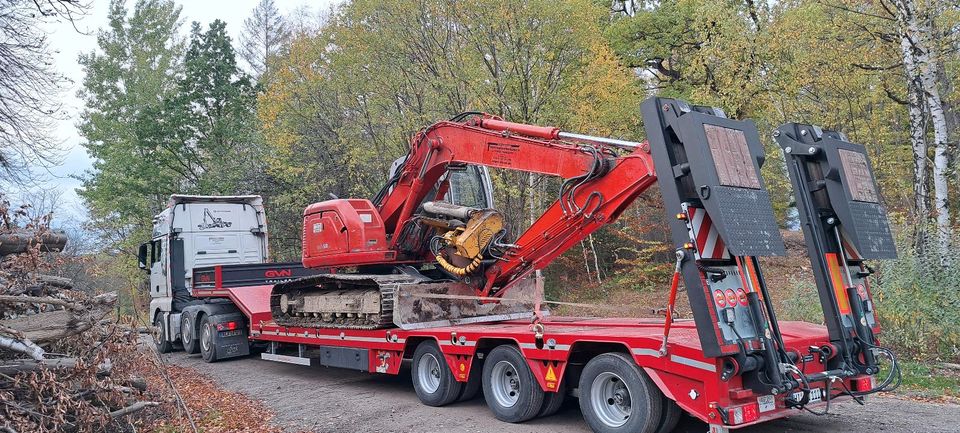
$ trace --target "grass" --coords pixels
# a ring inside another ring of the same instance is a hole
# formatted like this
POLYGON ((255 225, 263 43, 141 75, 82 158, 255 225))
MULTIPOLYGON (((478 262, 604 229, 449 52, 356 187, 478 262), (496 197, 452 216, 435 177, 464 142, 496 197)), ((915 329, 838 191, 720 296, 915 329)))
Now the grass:
MULTIPOLYGON (((945 368, 929 363, 921 363, 913 361, 900 361, 903 377, 903 382, 897 393, 916 398, 945 401, 960 402, 960 370, 945 368)), ((882 372, 879 376, 883 376, 882 372)))

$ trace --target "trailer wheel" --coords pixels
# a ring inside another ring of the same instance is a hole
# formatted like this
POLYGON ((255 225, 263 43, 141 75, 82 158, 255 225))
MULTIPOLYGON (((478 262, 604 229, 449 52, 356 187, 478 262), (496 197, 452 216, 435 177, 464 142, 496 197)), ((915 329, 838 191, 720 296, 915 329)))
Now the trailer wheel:
POLYGON ((195 338, 195 333, 193 329, 193 325, 194 321, 193 318, 186 314, 182 314, 181 325, 181 339, 184 350, 187 354, 197 354, 200 350, 199 343, 197 338, 195 338))
POLYGON ((537 416, 538 417, 545 417, 553 415, 559 411, 565 401, 566 395, 566 381, 561 380, 560 386, 556 392, 545 392, 544 401, 541 409, 537 416))
POLYGON ((169 340, 167 334, 166 329, 163 325, 162 312, 155 317, 154 326, 156 329, 153 333, 153 337, 156 349, 159 353, 163 354, 171 352, 173 349, 173 345, 169 340))
POLYGON ((482 386, 482 366, 483 362, 476 356, 474 356, 471 364, 470 375, 467 382, 463 385, 461 393, 457 400, 459 402, 469 401, 476 398, 482 386))
POLYGON ((426 405, 436 407, 447 405, 457 400, 461 393, 463 386, 462 382, 457 382, 449 368, 441 351, 435 341, 424 341, 418 345, 414 353, 411 371, 413 384, 417 395, 421 402, 426 405))
POLYGON ((673 432, 680 420, 683 411, 675 401, 663 395, 662 400, 662 418, 658 427, 655 433, 668 433, 673 432))
POLYGON ((626 355, 618 353, 607 353, 598 356, 589 361, 584 368, 579 382, 581 411, 586 422, 594 432, 603 433, 635 432, 642 433, 655 433, 660 426, 662 397, 658 389, 634 361, 626 355))
POLYGON ((199 343, 201 355, 205 362, 211 363, 218 360, 214 335, 217 332, 215 326, 210 319, 210 315, 206 315, 201 322, 199 343))
POLYGON ((484 361, 482 381, 484 397, 488 406, 496 418, 506 422, 517 423, 529 420, 537 416, 544 402, 544 393, 519 350, 515 347, 510 345, 502 345, 493 349, 484 361))

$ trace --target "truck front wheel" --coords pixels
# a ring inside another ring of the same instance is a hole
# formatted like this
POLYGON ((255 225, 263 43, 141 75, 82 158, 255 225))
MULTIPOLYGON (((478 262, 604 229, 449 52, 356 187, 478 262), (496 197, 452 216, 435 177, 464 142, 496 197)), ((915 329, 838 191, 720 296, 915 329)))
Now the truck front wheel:
POLYGON ((199 343, 201 355, 205 362, 211 363, 217 361, 218 358, 214 335, 217 331, 216 326, 210 318, 212 316, 206 315, 201 322, 199 343))
POLYGON ((166 329, 163 322, 163 313, 158 313, 154 321, 154 327, 156 328, 153 333, 153 337, 157 352, 164 354, 171 352, 173 348, 172 344, 169 340, 166 329))

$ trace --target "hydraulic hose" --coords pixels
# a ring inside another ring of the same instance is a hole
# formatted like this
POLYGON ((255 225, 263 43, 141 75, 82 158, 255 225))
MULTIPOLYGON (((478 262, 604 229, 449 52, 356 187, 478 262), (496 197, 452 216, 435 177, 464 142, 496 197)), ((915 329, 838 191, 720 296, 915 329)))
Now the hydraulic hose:
POLYGON ((477 255, 467 266, 461 267, 456 266, 448 262, 441 254, 437 254, 436 259, 442 268, 448 272, 460 277, 463 277, 477 269, 480 265, 482 261, 482 255, 477 255))

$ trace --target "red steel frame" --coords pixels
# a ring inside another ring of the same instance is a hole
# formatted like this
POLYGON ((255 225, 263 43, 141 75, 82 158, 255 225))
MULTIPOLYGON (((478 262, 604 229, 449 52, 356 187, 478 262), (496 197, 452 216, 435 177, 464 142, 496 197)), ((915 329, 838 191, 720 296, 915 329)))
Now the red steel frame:
MULTIPOLYGON (((548 317, 543 320, 544 332, 539 341, 527 321, 511 321, 442 327, 407 331, 396 328, 372 330, 356 330, 325 328, 282 327, 273 323, 269 303, 272 285, 231 288, 218 285, 214 289, 194 290, 194 296, 228 298, 248 317, 250 340, 255 341, 366 349, 370 351, 368 371, 372 373, 398 374, 403 356, 411 354, 419 342, 427 340, 436 341, 456 379, 464 383, 470 378, 472 361, 479 348, 488 348, 505 343, 514 344, 519 348, 543 390, 554 393, 559 389, 567 367, 579 352, 618 351, 628 353, 646 371, 662 392, 686 411, 710 425, 711 431, 720 432, 788 416, 796 412, 784 407, 783 395, 777 397, 775 409, 759 412, 758 395, 743 387, 739 376, 734 376, 727 381, 720 380, 720 361, 703 356, 693 320, 674 321, 670 334, 667 354, 660 353, 664 329, 664 319, 619 319, 548 317), (742 410, 744 422, 733 425, 724 424, 719 411, 742 410)), ((826 327, 804 322, 780 322, 786 349, 805 357, 808 347, 829 344, 826 327)), ((872 386, 872 377, 863 376, 842 381, 849 390, 866 390, 872 386)), ((817 357, 802 363, 803 372, 809 374, 824 371, 824 366, 817 357)), ((812 383, 812 387, 824 388, 824 383, 812 383)), ((834 395, 843 387, 833 384, 834 395)), ((824 403, 807 405, 814 408, 824 403)), ((844 397, 832 397, 836 401, 844 397)))

